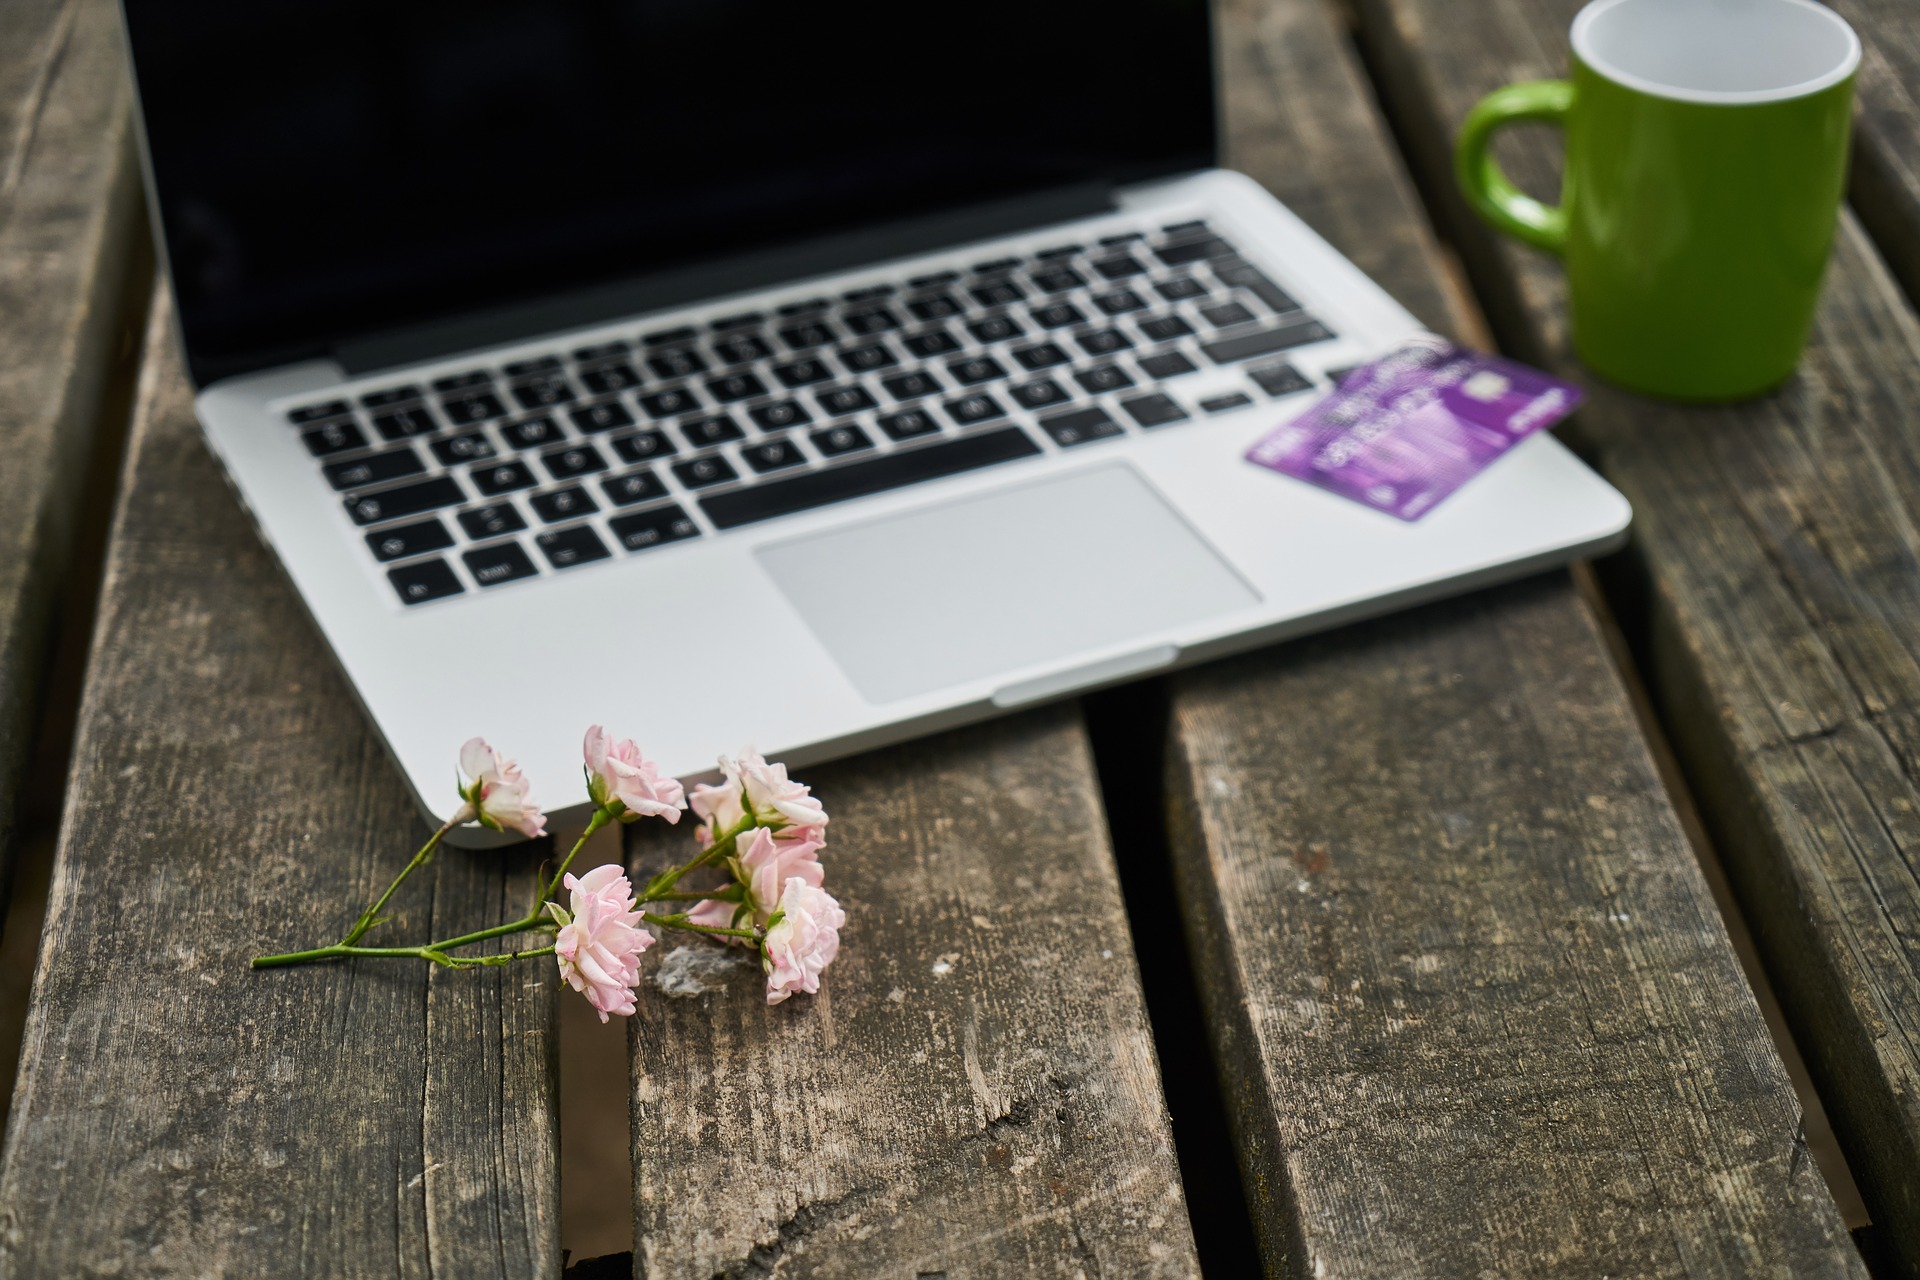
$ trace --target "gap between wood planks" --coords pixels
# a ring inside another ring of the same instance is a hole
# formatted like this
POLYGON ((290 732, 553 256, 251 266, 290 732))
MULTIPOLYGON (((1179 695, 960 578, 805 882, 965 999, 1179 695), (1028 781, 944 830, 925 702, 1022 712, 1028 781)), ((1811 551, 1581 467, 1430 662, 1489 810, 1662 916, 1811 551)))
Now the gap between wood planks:
MULTIPOLYGON (((1830 1125, 1827 1112, 1784 1017, 1717 852, 1705 828, 1682 767, 1669 742, 1665 725, 1640 674, 1643 655, 1631 641, 1616 606, 1632 598, 1618 586, 1624 558, 1623 552, 1597 564, 1581 561, 1572 568, 1577 591, 1597 624, 1672 805, 1686 835, 1801 1106, 1805 1145, 1871 1266, 1878 1252, 1872 1239, 1861 1235, 1871 1224, 1860 1193, 1830 1125)), ((1383 74, 1377 55, 1349 0, 1326 0, 1365 75, 1379 114, 1403 156, 1418 144, 1405 130, 1401 104, 1383 90, 1383 74)), ((1420 165, 1406 166, 1425 215, 1439 242, 1448 273, 1465 296, 1481 297, 1457 247, 1448 204, 1431 188, 1430 175, 1420 165)), ((1485 351, 1500 350, 1479 309, 1474 311, 1475 331, 1464 336, 1485 351)))

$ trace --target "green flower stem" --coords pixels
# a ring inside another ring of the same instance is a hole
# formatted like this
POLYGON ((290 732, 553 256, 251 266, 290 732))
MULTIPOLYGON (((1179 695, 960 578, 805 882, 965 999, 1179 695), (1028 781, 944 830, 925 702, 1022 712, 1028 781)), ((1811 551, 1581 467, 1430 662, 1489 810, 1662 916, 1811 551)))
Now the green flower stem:
POLYGON ((642 902, 654 902, 669 901, 694 902, 707 900, 738 901, 739 895, 736 889, 729 897, 729 890, 724 889, 712 891, 688 891, 660 893, 638 900, 642 902))
POLYGON ((356 944, 379 920, 379 913, 409 875, 429 861, 438 844, 455 823, 449 822, 439 827, 372 905, 363 913, 342 940, 340 945, 356 944))
POLYGON ((637 902, 668 900, 666 896, 677 882, 687 874, 728 856, 734 852, 738 838, 757 826, 750 812, 743 816, 740 823, 720 835, 708 849, 682 867, 663 872, 652 879, 638 896, 637 902))
POLYGON ((363 947, 346 944, 336 944, 332 946, 273 956, 258 957, 251 962, 254 969, 289 966, 343 957, 407 958, 423 959, 438 965, 457 968, 504 965, 519 959, 555 954, 553 945, 479 957, 457 957, 447 955, 440 945, 409 947, 363 947))
POLYGON ((649 924, 721 937, 731 937, 759 941, 762 935, 755 929, 738 929, 699 925, 689 922, 684 915, 663 916, 648 912, 643 914, 642 919, 649 924))
POLYGON ((520 920, 465 934, 431 944, 432 949, 445 950, 543 927, 550 929, 554 926, 544 912, 544 903, 556 893, 570 865, 592 835, 615 819, 608 809, 602 808, 595 811, 586 828, 560 865, 533 910, 520 920))

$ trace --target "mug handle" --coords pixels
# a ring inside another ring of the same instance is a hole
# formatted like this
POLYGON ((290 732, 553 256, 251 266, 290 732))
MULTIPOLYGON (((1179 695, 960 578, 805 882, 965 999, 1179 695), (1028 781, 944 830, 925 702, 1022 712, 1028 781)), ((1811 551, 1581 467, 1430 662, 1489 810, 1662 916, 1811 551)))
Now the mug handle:
POLYGON ((1574 86, 1564 79, 1518 83, 1498 89, 1481 100, 1471 111, 1461 129, 1453 156, 1457 182, 1475 210, 1494 227, 1537 247, 1557 254, 1564 251, 1567 233, 1567 217, 1563 207, 1538 201, 1517 189, 1488 152, 1494 134, 1501 126, 1522 121, 1543 121, 1563 126, 1574 102, 1574 86))

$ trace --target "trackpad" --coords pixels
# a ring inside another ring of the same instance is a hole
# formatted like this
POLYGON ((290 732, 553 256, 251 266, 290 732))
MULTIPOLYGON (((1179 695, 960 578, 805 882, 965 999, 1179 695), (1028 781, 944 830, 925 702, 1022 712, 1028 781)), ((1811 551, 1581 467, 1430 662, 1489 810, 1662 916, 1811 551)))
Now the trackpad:
POLYGON ((882 703, 1047 662, 1071 659, 1256 603, 1259 598, 1212 547, 1188 526, 1133 467, 1118 463, 757 548, 756 554, 769 574, 865 698, 882 703))

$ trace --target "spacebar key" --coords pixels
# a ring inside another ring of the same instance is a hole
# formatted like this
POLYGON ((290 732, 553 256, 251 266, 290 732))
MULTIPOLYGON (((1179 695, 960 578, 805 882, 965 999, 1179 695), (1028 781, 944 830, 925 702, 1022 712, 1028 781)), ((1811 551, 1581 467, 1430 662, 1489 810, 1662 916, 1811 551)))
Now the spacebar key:
POLYGON ((731 528, 1041 453, 1039 446, 1020 428, 1010 427, 934 445, 917 448, 700 498, 700 507, 719 529, 731 528))
POLYGON ((1223 339, 1202 344, 1202 350, 1217 364, 1228 364, 1330 339, 1336 336, 1317 320, 1307 318, 1277 328, 1223 339))

